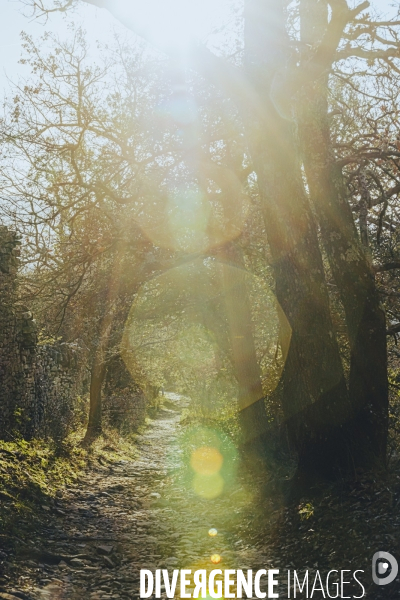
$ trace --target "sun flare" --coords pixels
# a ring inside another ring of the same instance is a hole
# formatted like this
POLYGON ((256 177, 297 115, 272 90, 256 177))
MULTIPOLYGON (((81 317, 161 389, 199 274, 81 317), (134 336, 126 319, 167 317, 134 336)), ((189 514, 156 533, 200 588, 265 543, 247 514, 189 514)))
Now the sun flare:
POLYGON ((226 0, 148 0, 144 3, 137 0, 86 0, 86 1, 106 8, 123 24, 159 47, 171 47, 183 49, 196 40, 203 40, 216 26, 219 19, 224 17, 228 12, 226 0))

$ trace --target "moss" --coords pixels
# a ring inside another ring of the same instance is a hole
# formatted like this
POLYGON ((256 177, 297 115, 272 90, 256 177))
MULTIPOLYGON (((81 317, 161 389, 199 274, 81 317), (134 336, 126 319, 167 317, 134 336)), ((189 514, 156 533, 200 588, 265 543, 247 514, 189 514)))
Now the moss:
POLYGON ((79 478, 83 471, 96 461, 111 463, 120 459, 131 460, 137 456, 133 438, 124 438, 113 431, 109 431, 97 440, 87 449, 83 448, 80 443, 85 433, 82 428, 69 436, 60 446, 46 440, 35 439, 28 442, 22 439, 16 439, 12 442, 0 440, 0 532, 18 535, 19 529, 34 525, 34 516, 40 517, 43 507, 48 505, 61 489, 79 484, 79 478))

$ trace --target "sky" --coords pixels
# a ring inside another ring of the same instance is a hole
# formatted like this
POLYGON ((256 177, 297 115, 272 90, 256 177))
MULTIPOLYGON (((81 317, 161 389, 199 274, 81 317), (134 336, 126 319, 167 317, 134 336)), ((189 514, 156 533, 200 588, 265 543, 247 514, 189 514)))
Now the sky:
POLYGON ((66 39, 68 35, 68 23, 72 21, 83 24, 92 40, 111 38, 113 29, 121 26, 105 11, 82 2, 78 10, 66 17, 60 14, 53 14, 47 22, 34 20, 28 17, 29 12, 20 0, 0 0, 0 95, 7 87, 9 78, 14 79, 28 74, 27 68, 18 63, 21 56, 21 43, 20 34, 22 30, 38 39, 47 31, 57 32, 60 37, 66 39))
MULTIPOLYGON (((40 37, 47 29, 57 33, 63 38, 68 37, 68 24, 72 21, 83 24, 88 34, 89 39, 93 41, 100 39, 104 42, 111 38, 114 32, 123 30, 122 26, 105 10, 100 9, 82 2, 81 6, 72 14, 68 13, 66 17, 60 14, 55 14, 50 17, 46 24, 28 18, 26 9, 20 0, 0 0, 0 94, 3 95, 3 91, 7 89, 9 78, 14 80, 21 76, 27 76, 27 68, 18 63, 21 53, 20 31, 24 31, 36 38, 40 37)), ((393 11, 394 0, 372 0, 371 4, 385 12, 393 11)), ((224 0, 220 6, 220 19, 223 18, 223 3, 227 4, 230 0, 224 0)), ((218 6, 215 0, 209 7, 218 6)), ((198 0, 204 5, 204 0, 198 0)), ((149 0, 143 0, 144 4, 149 0)), ((168 0, 163 0, 167 4, 168 0)))
MULTIPOLYGON (((8 78, 15 79, 19 76, 24 76, 28 73, 27 68, 17 63, 21 56, 21 47, 20 32, 24 31, 38 40, 47 29, 64 39, 68 38, 68 24, 72 22, 83 25, 94 50, 96 46, 95 41, 100 40, 104 42, 111 41, 115 32, 121 32, 125 37, 128 31, 107 11, 83 2, 73 11, 68 11, 66 15, 58 13, 52 14, 46 22, 29 18, 29 11, 21 0, 0 0, 0 95, 8 86, 8 78)), ((148 7, 158 2, 165 7, 169 3, 175 7, 174 25, 179 26, 176 16, 179 12, 184 13, 189 5, 201 7, 198 13, 196 21, 203 21, 203 32, 208 28, 218 27, 223 21, 224 15, 229 13, 225 7, 234 0, 200 0, 196 3, 191 0, 143 0, 143 4, 140 4, 141 0, 130 0, 132 4, 136 3, 143 7, 144 19, 149 11, 148 7), (204 17, 205 12, 212 13, 213 17, 206 26, 204 17)), ((159 28, 164 27, 164 23, 160 21, 159 28)))

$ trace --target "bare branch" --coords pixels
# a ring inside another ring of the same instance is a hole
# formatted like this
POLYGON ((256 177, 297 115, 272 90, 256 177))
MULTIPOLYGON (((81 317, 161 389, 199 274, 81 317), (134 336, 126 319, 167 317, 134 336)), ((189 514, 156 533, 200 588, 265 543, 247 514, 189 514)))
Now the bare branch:
POLYGON ((396 260, 398 261, 393 261, 389 262, 379 265, 374 265, 372 270, 376 273, 381 273, 400 268, 400 260, 396 260))
POLYGON ((387 335, 395 335, 395 334, 400 332, 400 323, 395 325, 394 325, 388 328, 386 332, 387 335))

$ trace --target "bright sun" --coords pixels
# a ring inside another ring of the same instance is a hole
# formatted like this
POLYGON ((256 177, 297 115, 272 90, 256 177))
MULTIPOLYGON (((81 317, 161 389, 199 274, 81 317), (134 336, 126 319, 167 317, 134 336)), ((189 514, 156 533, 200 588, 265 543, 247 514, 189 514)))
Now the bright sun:
POLYGON ((194 41, 203 39, 213 28, 219 25, 228 13, 227 0, 85 0, 85 1, 107 9, 123 24, 159 47, 164 48, 169 47, 184 48, 194 41))

